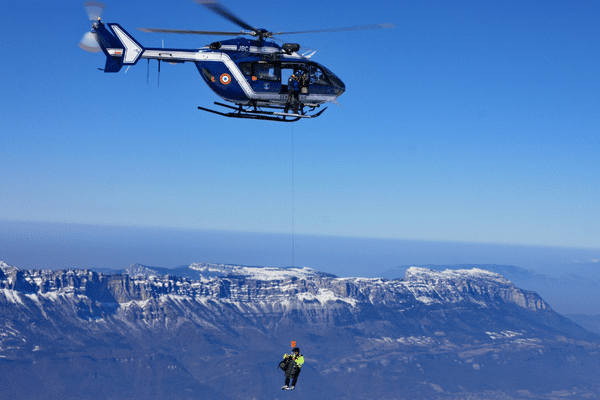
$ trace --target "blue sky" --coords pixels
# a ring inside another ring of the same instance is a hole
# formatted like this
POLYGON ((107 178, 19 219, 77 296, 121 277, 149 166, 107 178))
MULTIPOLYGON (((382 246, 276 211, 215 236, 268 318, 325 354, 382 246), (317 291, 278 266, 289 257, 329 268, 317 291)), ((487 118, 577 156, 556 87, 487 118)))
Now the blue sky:
MULTIPOLYGON (((285 37, 318 50, 313 59, 329 68, 345 82, 348 91, 318 119, 291 124, 227 119, 196 110, 219 99, 205 86, 193 64, 162 65, 159 88, 155 61, 150 66, 150 84, 146 84, 146 61, 120 74, 102 74, 103 55, 83 52, 76 44, 90 27, 81 1, 1 1, 0 44, 4 62, 0 95, 0 220, 290 234, 293 228, 296 234, 433 241, 572 247, 600 249, 600 74, 600 3, 551 1, 497 2, 465 1, 304 1, 300 6, 261 1, 222 0, 225 5, 253 25, 274 30, 305 30, 391 22, 396 29, 285 37)), ((188 29, 229 30, 238 28, 188 0, 166 1, 106 1, 105 21, 119 23, 147 47, 198 48, 217 39, 207 36, 193 37, 144 33, 133 29, 142 26, 188 29)))

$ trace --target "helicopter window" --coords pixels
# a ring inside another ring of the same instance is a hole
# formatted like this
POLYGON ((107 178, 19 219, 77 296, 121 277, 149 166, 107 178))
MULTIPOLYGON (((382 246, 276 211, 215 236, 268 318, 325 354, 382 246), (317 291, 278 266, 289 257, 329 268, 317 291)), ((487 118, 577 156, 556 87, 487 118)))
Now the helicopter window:
POLYGON ((281 67, 283 68, 297 70, 302 70, 306 69, 306 64, 304 63, 284 62, 282 62, 281 67))
POLYGON ((255 76, 262 80, 271 80, 276 81, 280 79, 276 75, 276 71, 273 64, 263 63, 253 63, 253 76, 255 76))
POLYGON ((328 82, 326 76, 322 70, 318 67, 315 65, 311 65, 310 67, 309 76, 309 80, 311 84, 324 85, 328 85, 328 82))
POLYGON ((242 62, 238 65, 240 65, 240 69, 242 73, 246 76, 248 76, 252 75, 252 67, 251 63, 247 62, 242 62))
POLYGON ((338 88, 344 88, 345 91, 345 86, 341 80, 338 77, 325 67, 321 66, 324 71, 325 71, 327 78, 328 82, 329 82, 334 86, 338 88))

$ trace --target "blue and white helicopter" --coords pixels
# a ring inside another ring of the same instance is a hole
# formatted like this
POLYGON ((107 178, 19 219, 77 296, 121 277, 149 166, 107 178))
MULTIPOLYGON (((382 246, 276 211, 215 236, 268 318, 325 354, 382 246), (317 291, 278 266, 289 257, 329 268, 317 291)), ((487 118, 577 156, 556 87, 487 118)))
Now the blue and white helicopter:
POLYGON ((197 49, 145 48, 118 23, 102 23, 101 16, 106 6, 98 1, 85 1, 84 5, 93 28, 83 36, 79 46, 89 52, 103 52, 106 56, 106 63, 103 72, 112 73, 120 71, 123 66, 135 65, 142 59, 157 59, 160 72, 160 61, 175 63, 193 62, 209 87, 224 100, 235 104, 235 106, 214 102, 227 111, 219 111, 197 107, 201 110, 229 117, 292 122, 304 118, 315 118, 322 114, 325 109, 315 112, 322 104, 335 101, 345 90, 345 85, 332 71, 310 59, 315 51, 300 54, 300 45, 295 43, 285 43, 281 46, 265 39, 277 40, 273 35, 329 32, 391 28, 392 24, 367 25, 344 28, 293 32, 271 32, 265 29, 253 28, 216 0, 193 0, 195 2, 244 29, 236 32, 225 32, 146 28, 137 28, 142 31, 147 32, 232 36, 239 36, 233 39, 219 41, 197 49), (241 36, 253 36, 249 40, 241 36))

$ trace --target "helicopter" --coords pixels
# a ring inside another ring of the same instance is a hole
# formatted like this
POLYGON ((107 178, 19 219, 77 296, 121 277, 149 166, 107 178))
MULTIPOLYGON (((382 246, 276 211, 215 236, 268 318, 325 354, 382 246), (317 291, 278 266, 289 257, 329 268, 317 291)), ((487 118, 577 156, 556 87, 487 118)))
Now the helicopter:
POLYGON ((107 73, 117 73, 124 66, 136 65, 141 59, 158 59, 158 70, 160 74, 160 62, 165 61, 174 64, 192 62, 196 65, 200 75, 213 92, 224 100, 235 105, 213 102, 221 109, 217 110, 201 107, 197 109, 227 117, 289 122, 318 117, 327 109, 316 110, 323 104, 334 101, 345 92, 346 88, 341 79, 324 66, 310 59, 316 50, 300 53, 301 46, 296 43, 284 43, 280 46, 274 40, 281 41, 274 35, 315 33, 393 28, 394 24, 379 24, 330 29, 292 32, 273 32, 252 27, 216 0, 192 0, 201 6, 244 29, 236 32, 227 32, 150 28, 136 28, 144 32, 231 36, 236 38, 213 42, 198 49, 148 48, 143 46, 118 23, 104 23, 101 18, 106 5, 97 1, 85 1, 84 7, 92 24, 91 30, 84 35, 79 44, 82 49, 96 53, 102 51, 106 57, 105 67, 101 70, 107 73))

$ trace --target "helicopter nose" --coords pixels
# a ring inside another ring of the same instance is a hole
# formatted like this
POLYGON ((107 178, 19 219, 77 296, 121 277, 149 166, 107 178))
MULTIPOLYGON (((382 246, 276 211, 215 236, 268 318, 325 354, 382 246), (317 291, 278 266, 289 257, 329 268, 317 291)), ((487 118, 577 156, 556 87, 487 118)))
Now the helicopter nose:
POLYGON ((337 81, 334 85, 334 92, 337 97, 341 96, 345 91, 345 85, 340 79, 338 83, 337 81))
POLYGON ((327 71, 329 72, 329 78, 333 88, 336 97, 338 97, 344 93, 346 89, 344 84, 339 77, 338 77, 333 73, 331 71, 327 71))

